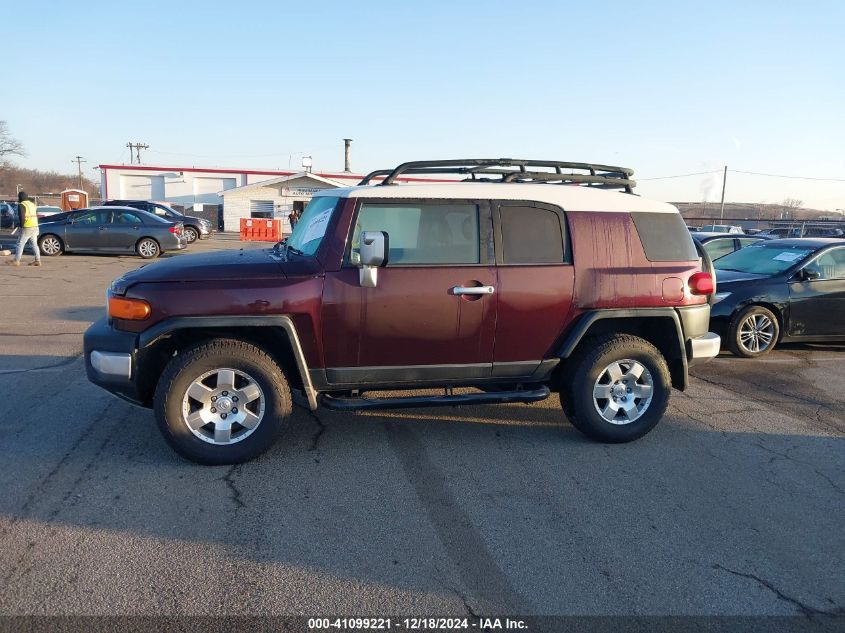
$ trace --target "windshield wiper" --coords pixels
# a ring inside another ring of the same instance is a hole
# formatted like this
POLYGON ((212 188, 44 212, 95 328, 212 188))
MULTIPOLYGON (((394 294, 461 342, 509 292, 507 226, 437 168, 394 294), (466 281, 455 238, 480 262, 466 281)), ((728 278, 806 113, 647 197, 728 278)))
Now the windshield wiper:
POLYGON ((305 254, 304 252, 297 248, 289 245, 285 245, 285 251, 289 253, 292 253, 296 255, 304 256, 305 254))

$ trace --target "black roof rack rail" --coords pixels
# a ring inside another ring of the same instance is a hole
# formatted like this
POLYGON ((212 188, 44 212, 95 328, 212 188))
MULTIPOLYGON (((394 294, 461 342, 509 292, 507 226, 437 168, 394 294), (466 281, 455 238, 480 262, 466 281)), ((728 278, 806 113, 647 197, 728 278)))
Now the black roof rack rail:
POLYGON ((413 161, 404 163, 391 170, 387 169, 373 171, 363 178, 358 185, 366 185, 376 178, 383 178, 379 186, 392 186, 401 175, 466 175, 465 181, 509 183, 536 183, 578 185, 607 189, 620 189, 631 194, 637 182, 630 177, 634 174, 633 169, 599 164, 556 161, 499 158, 501 159, 461 159, 426 161, 413 161), (575 169, 583 173, 572 173, 575 169))

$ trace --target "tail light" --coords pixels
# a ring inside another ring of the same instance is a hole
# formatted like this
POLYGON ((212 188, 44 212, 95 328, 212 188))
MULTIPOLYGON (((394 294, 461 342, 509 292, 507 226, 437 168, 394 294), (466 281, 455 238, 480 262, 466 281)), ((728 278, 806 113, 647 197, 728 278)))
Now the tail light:
POLYGON ((173 226, 169 227, 169 232, 170 232, 176 235, 181 235, 182 231, 182 230, 181 226, 175 225, 177 226, 173 226))
POLYGON ((146 301, 130 298, 113 296, 109 296, 108 301, 108 317, 129 320, 145 320, 150 316, 151 312, 150 306, 146 301))
POLYGON ((691 294, 696 295, 709 295, 713 293, 715 289, 713 278, 711 274, 707 272, 698 272, 689 277, 688 284, 691 294))

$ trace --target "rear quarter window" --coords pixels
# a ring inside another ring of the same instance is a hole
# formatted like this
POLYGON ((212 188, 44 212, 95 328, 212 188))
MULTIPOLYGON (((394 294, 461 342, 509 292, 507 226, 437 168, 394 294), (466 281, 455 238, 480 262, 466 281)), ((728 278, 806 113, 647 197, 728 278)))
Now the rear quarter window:
POLYGON ((699 258, 692 238, 680 214, 671 213, 632 212, 631 215, 648 261, 662 262, 667 261, 693 261, 699 258))

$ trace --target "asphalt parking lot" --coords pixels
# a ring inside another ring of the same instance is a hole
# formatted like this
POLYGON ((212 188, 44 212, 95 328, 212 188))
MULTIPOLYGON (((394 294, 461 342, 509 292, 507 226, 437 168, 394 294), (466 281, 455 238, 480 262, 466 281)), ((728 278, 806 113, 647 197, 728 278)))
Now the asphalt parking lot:
MULTIPOLYGON (((688 392, 675 392, 667 416, 649 436, 633 444, 610 446, 589 442, 567 423, 555 397, 539 404, 347 414, 298 408, 280 443, 261 459, 236 467, 200 467, 180 459, 159 437, 150 412, 120 401, 87 382, 81 357, 81 332, 103 312, 105 289, 112 278, 143 263, 139 258, 72 255, 46 259, 43 267, 0 268, 0 390, 6 407, 0 430, 0 615, 19 614, 383 614, 756 615, 817 616, 845 612, 845 414, 845 346, 790 346, 755 361, 723 356, 695 370, 688 392)), ((233 240, 213 239, 190 250, 240 247, 233 240)))

